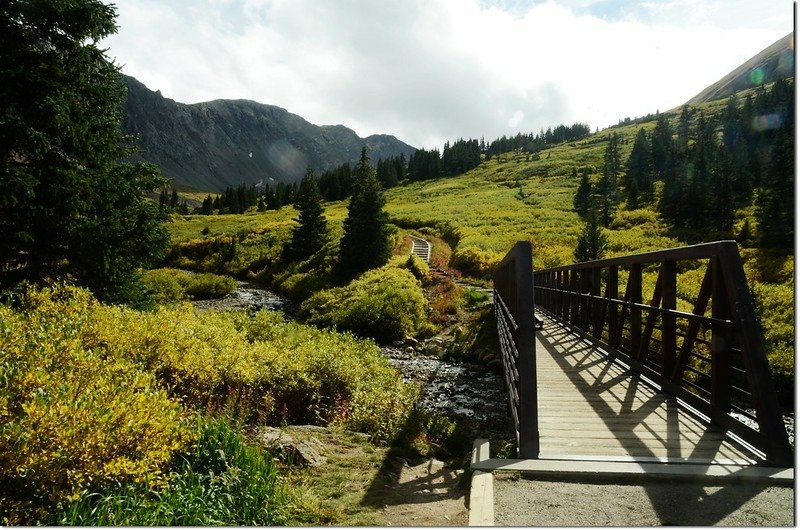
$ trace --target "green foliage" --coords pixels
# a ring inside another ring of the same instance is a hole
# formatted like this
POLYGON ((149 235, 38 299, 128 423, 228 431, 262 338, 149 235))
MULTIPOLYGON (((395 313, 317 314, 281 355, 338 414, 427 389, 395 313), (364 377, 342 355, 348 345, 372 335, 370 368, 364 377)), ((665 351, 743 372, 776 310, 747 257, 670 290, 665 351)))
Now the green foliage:
POLYGON ((489 278, 501 261, 503 256, 498 252, 483 251, 475 247, 465 247, 459 249, 452 255, 451 264, 465 273, 476 277, 489 278))
POLYGON ((425 298, 419 281, 409 271, 388 265, 381 268, 366 272, 344 287, 329 289, 316 293, 302 304, 298 316, 315 325, 351 331, 361 336, 372 337, 379 341, 387 342, 415 335, 422 330, 426 321, 425 309, 426 305, 425 298))
POLYGON ((380 184, 377 180, 374 169, 369 166, 369 160, 364 146, 360 160, 355 170, 354 187, 348 208, 348 215, 344 222, 344 232, 340 244, 339 275, 345 279, 351 279, 363 272, 385 264, 391 255, 391 249, 389 241, 390 230, 388 224, 388 216, 384 210, 385 200, 380 184))
MULTIPOLYGON (((29 290, 17 301, 18 309, 0 305, 0 437, 0 505, 5 513, 14 513, 6 521, 30 521, 42 516, 31 510, 97 491, 111 492, 119 482, 128 495, 139 492, 137 483, 159 492, 151 495, 171 495, 167 482, 191 490, 184 494, 202 496, 200 490, 214 491, 203 477, 170 478, 168 466, 177 452, 184 451, 195 435, 185 420, 184 408, 224 411, 244 421, 332 424, 371 434, 372 441, 390 441, 405 422, 419 391, 414 386, 406 385, 373 343, 294 323, 284 323, 281 314, 263 311, 252 317, 242 312, 195 312, 191 305, 161 306, 151 313, 99 304, 83 289, 62 287, 29 290)), ((231 469, 229 491, 250 488, 237 480, 248 478, 232 469, 245 464, 225 458, 231 469)), ((103 512, 114 519, 114 495, 103 512)), ((189 500, 179 496, 165 510, 189 500)), ((234 504, 231 509, 249 517, 247 510, 234 504)), ((211 468, 217 478, 210 480, 217 487, 222 475, 211 468)))
POLYGON ((591 210, 588 215, 584 228, 578 239, 574 254, 577 262, 583 262, 595 260, 602 258, 605 252, 608 242, 602 227, 599 222, 597 214, 595 210, 591 210))
POLYGON ((246 443, 239 431, 224 420, 200 419, 198 425, 197 441, 189 452, 176 458, 171 470, 171 479, 165 487, 155 491, 146 484, 125 484, 90 493, 86 492, 53 517, 51 524, 77 526, 214 526, 286 525, 292 521, 291 495, 283 484, 271 456, 246 443))
MULTIPOLYGON (((592 185, 589 179, 589 175, 588 168, 584 167, 582 171, 581 180, 573 200, 573 205, 575 210, 579 215, 584 216, 586 215, 590 208, 592 203, 592 185)), ((572 172, 576 172, 574 168, 572 172)))
POLYGON ((5 4, 0 22, 0 106, 0 181, 4 190, 0 202, 0 285, 9 286, 24 280, 37 281, 67 273, 92 290, 100 299, 119 302, 145 303, 136 271, 158 259, 168 239, 161 223, 164 219, 160 206, 144 197, 165 183, 153 165, 119 163, 133 153, 120 129, 120 104, 125 95, 117 66, 111 63, 96 42, 116 31, 114 8, 95 0, 77 0, 69 2, 13 2, 5 4))
POLYGON ((430 275, 430 269, 427 263, 416 255, 409 255, 408 259, 404 262, 403 267, 413 274, 414 277, 421 282, 426 281, 430 275))
POLYGON ((317 182, 312 170, 309 169, 306 175, 301 181, 294 205, 300 215, 297 220, 299 224, 293 228, 291 241, 288 248, 288 254, 291 260, 302 261, 307 259, 319 251, 325 244, 327 236, 327 222, 323 213, 320 194, 317 182))
POLYGON ((159 303, 174 302, 189 299, 195 300, 221 298, 233 292, 236 288, 236 282, 233 278, 209 273, 193 274, 177 269, 162 268, 148 271, 143 275, 142 283, 151 292, 154 299, 159 303))

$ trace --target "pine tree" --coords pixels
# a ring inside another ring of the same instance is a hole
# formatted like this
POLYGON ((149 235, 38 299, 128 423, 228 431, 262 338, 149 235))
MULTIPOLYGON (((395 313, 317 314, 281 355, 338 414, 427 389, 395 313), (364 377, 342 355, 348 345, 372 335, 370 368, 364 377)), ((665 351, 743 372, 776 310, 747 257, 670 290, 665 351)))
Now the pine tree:
POLYGON ((317 181, 312 170, 308 169, 300 184, 294 205, 299 214, 296 220, 299 224, 292 229, 292 238, 288 248, 289 258, 298 261, 306 260, 320 250, 325 244, 327 240, 327 224, 317 181))
POLYGON ((159 197, 159 205, 163 207, 168 207, 169 205, 169 194, 166 187, 165 187, 161 189, 159 197))
POLYGON ((0 187, 0 284, 7 286, 22 280, 38 281, 44 278, 68 274, 106 301, 143 301, 144 291, 138 280, 138 270, 156 261, 168 242, 168 234, 162 225, 162 209, 145 195, 167 185, 154 165, 121 163, 133 154, 120 128, 120 109, 125 93, 119 70, 96 44, 116 31, 114 7, 95 0, 72 0, 68 2, 4 2, 0 12, 0 187))
POLYGON ((607 228, 613 219, 615 209, 619 202, 619 190, 617 180, 620 168, 619 137, 618 133, 612 133, 604 154, 604 167, 602 175, 595 189, 595 193, 594 200, 598 210, 600 221, 607 228))
POLYGON ((717 162, 712 170, 712 191, 709 197, 710 206, 709 229, 730 233, 734 223, 735 205, 732 176, 733 172, 731 156, 722 146, 717 157, 717 162))
POLYGON ((649 199, 652 195, 652 164, 648 139, 643 129, 639 129, 627 165, 626 179, 627 207, 631 210, 638 208, 640 195, 643 194, 645 199, 649 199))
POLYGON ((213 200, 210 193, 203 201, 200 212, 203 215, 211 215, 213 212, 213 200))
POLYGON ((657 122, 651 136, 651 142, 650 151, 654 174, 654 178, 658 180, 664 180, 670 157, 673 151, 672 130, 670 126, 668 118, 663 114, 659 114, 657 118, 657 122))
POLYGON ((792 248, 794 241, 794 137, 793 131, 781 127, 776 136, 774 150, 774 160, 765 176, 763 185, 759 190, 756 199, 756 218, 758 225, 758 240, 760 246, 780 248, 792 248))
POLYGON ((588 167, 583 167, 581 179, 573 201, 573 205, 576 212, 582 217, 586 215, 590 206, 592 198, 592 185, 589 179, 588 167))
POLYGON ((576 247, 574 251, 574 255, 577 262, 583 262, 590 261, 602 258, 605 252, 607 245, 607 239, 598 218, 598 214, 593 204, 589 211, 583 230, 579 236, 576 247))
POLYGON ((344 233, 340 241, 340 257, 338 267, 339 276, 344 279, 350 279, 367 270, 381 266, 387 262, 391 254, 387 213, 383 210, 385 199, 373 169, 369 164, 366 147, 363 147, 361 157, 355 169, 353 191, 348 208, 348 215, 344 222, 344 233))

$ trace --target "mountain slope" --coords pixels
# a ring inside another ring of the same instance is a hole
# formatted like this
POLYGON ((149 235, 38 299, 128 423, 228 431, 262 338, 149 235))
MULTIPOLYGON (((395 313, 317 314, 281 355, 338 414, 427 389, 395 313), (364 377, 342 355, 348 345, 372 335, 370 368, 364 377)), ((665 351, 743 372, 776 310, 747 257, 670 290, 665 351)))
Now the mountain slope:
POLYGON ((372 160, 403 154, 407 157, 416 149, 389 135, 374 135, 362 139, 352 130, 341 125, 319 127, 282 108, 246 100, 218 100, 188 105, 165 98, 158 92, 152 91, 133 77, 124 76, 123 81, 129 91, 122 109, 124 131, 135 136, 140 152, 137 158, 160 165, 164 175, 172 179, 175 185, 209 191, 223 191, 227 186, 264 181, 295 181, 300 179, 309 166, 318 173, 347 162, 354 163, 358 160, 362 146, 366 145, 372 160))
POLYGON ((794 77, 794 33, 789 33, 735 69, 718 81, 705 89, 687 102, 691 105, 707 102, 730 96, 735 92, 749 88, 764 83, 769 83, 783 77, 794 77))

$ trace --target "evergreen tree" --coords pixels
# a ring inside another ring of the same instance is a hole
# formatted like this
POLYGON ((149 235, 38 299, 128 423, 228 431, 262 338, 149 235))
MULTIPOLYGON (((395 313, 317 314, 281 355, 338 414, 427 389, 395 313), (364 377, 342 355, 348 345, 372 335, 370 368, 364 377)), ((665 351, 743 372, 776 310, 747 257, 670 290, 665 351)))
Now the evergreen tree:
POLYGON ((648 139, 643 129, 639 129, 627 165, 626 179, 627 207, 632 210, 639 207, 639 198, 641 192, 646 200, 652 196, 652 165, 648 139))
POLYGON ((210 193, 203 201, 200 212, 203 215, 211 215, 213 212, 213 200, 210 193))
POLYGON ((577 262, 583 262, 590 261, 602 258, 605 252, 607 245, 607 239, 598 218, 598 213, 592 204, 590 209, 583 229, 578 238, 577 244, 574 253, 575 258, 577 262))
POLYGON ((657 122, 651 136, 651 144, 650 149, 654 178, 658 180, 663 180, 666 174, 670 156, 671 156, 673 149, 672 130, 670 126, 668 118, 663 114, 659 114, 657 118, 657 122))
POLYGON ((684 151, 688 150, 688 146, 690 135, 690 121, 691 117, 690 110, 688 105, 684 105, 678 120, 678 141, 677 146, 680 151, 684 151))
POLYGON ((173 188, 172 191, 169 204, 170 208, 174 210, 178 208, 179 206, 179 198, 177 190, 173 188))
POLYGON ((595 193, 594 200, 598 210, 600 221, 607 228, 613 219, 614 211, 619 202, 619 191, 617 179, 620 169, 619 136, 617 133, 611 133, 604 155, 604 166, 603 173, 595 189, 595 193))
POLYGON ((592 198, 592 185, 589 179, 588 167, 583 167, 581 179, 573 201, 573 205, 576 212, 582 217, 588 213, 592 198))
POLYGON ((166 187, 165 187, 161 189, 159 197, 159 205, 163 207, 169 207, 169 194, 166 187))
POLYGON ((68 2, 5 1, 0 8, 0 187, 0 284, 7 286, 22 280, 36 281, 68 273, 104 301, 143 301, 144 292, 136 272, 156 261, 168 242, 168 234, 161 224, 164 218, 159 205, 145 196, 167 184, 154 165, 121 163, 134 152, 120 130, 120 107, 125 95, 119 70, 96 44, 116 31, 114 8, 95 0, 72 0, 68 2))
POLYGON ((793 130, 788 130, 781 128, 776 136, 774 151, 774 160, 765 176, 765 180, 756 197, 756 218, 758 225, 758 240, 760 245, 765 247, 786 248, 792 248, 794 241, 794 137, 793 130))
POLYGON ((709 228, 713 230, 730 233, 733 227, 734 221, 735 207, 732 176, 733 172, 731 156, 724 147, 720 147, 720 153, 717 157, 717 161, 712 170, 712 178, 711 187, 713 191, 709 197, 710 209, 709 228))
POLYGON ((292 229, 292 238, 288 248, 289 258, 298 261, 306 260, 320 250, 327 241, 327 224, 317 181, 312 170, 308 168, 307 173, 300 183, 294 205, 298 212, 298 218, 294 220, 300 223, 292 229))
POLYGON ((367 270, 381 266, 387 262, 391 254, 389 235, 388 216, 384 210, 385 200, 374 170, 369 164, 366 147, 363 147, 361 157, 355 169, 353 191, 348 208, 348 215, 344 222, 344 233, 340 241, 340 258, 338 266, 338 275, 344 279, 350 279, 367 270))

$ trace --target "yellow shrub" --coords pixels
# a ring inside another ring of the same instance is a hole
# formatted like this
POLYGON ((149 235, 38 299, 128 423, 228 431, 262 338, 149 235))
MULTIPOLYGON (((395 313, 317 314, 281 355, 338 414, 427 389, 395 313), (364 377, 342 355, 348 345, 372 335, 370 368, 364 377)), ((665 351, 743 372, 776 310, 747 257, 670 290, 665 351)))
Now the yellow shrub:
POLYGON ((491 276, 502 259, 503 255, 496 252, 480 250, 476 247, 469 246, 464 248, 459 247, 453 254, 451 258, 451 264, 465 273, 469 275, 487 278, 491 276))
POLYGON ((191 440, 191 431, 183 419, 183 408, 158 387, 155 377, 124 358, 108 357, 102 349, 86 348, 82 342, 82 331, 98 306, 85 291, 68 287, 27 292, 22 313, 15 313, 6 307, 0 307, 0 379, 3 383, 0 434, 0 475, 2 479, 33 490, 53 501, 74 494, 94 484, 127 479, 156 482, 162 477, 162 469, 175 451, 184 448, 191 440))

